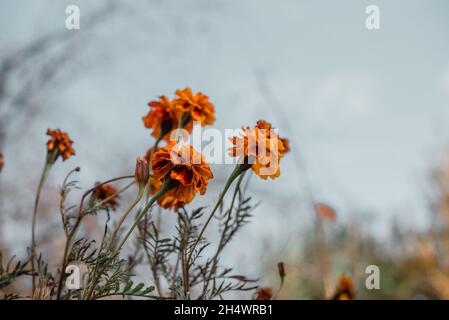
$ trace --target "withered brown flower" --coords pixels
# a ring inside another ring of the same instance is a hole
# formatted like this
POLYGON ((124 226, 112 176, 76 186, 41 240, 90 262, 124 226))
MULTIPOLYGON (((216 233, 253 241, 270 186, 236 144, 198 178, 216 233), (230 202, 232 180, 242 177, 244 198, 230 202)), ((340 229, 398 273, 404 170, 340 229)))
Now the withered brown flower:
POLYGON ((158 203, 165 208, 179 208, 191 202, 198 191, 202 195, 206 192, 206 188, 209 180, 213 178, 213 174, 205 159, 204 155, 195 150, 191 145, 184 145, 180 146, 175 143, 169 143, 166 147, 158 149, 154 154, 152 167, 155 179, 163 182, 167 180, 174 182, 175 186, 165 193, 158 199, 158 203))
POLYGON ((75 155, 75 151, 72 146, 74 142, 71 140, 66 132, 63 132, 59 129, 54 130, 48 129, 47 134, 52 138, 47 142, 47 146, 48 154, 52 156, 50 157, 52 162, 55 162, 60 155, 64 161, 73 155, 75 155))
MULTIPOLYGON (((242 135, 231 137, 231 141, 234 146, 230 148, 229 152, 231 156, 240 158, 240 161, 246 164, 250 164, 253 171, 260 177, 265 180, 269 177, 273 179, 277 178, 280 174, 280 159, 289 151, 284 145, 285 139, 279 138, 277 132, 273 130, 271 124, 263 120, 259 120, 254 128, 246 127, 242 128, 242 135)), ((287 148, 288 146, 288 139, 287 141, 287 148)))
POLYGON ((100 184, 100 182, 98 182, 94 185, 98 187, 96 187, 93 192, 93 196, 100 201, 104 201, 103 206, 112 210, 116 210, 119 205, 119 201, 118 203, 119 196, 115 193, 117 193, 117 189, 108 184, 100 184))
POLYGON ((270 287, 259 287, 256 292, 256 300, 270 300, 273 296, 273 289, 270 287))

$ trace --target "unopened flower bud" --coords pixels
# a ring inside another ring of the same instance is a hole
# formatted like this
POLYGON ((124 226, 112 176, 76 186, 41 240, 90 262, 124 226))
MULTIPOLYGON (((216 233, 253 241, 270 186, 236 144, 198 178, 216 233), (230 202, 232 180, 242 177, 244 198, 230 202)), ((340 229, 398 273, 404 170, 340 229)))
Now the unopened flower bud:
POLYGON ((283 279, 286 275, 285 264, 283 262, 279 262, 278 264, 278 268, 279 276, 283 279))
POLYGON ((0 172, 2 171, 4 164, 3 154, 0 152, 0 172))
POLYGON ((140 157, 139 156, 136 160, 135 177, 136 181, 139 185, 140 188, 144 188, 149 178, 149 167, 148 163, 144 158, 140 157))

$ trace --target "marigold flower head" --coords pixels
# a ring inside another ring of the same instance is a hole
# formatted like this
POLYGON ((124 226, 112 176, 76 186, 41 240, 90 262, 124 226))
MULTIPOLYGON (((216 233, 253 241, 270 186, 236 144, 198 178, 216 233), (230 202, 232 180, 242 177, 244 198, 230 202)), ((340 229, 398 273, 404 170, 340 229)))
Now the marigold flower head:
POLYGON ((1 172, 4 166, 4 157, 2 153, 0 151, 0 172, 1 172))
POLYGON ((272 298, 273 294, 273 289, 270 287, 259 287, 256 292, 256 300, 269 300, 272 298))
POLYGON ((108 184, 101 184, 98 181, 95 185, 96 187, 93 192, 93 196, 100 201, 105 201, 102 206, 110 209, 115 210, 118 208, 119 204, 118 200, 119 196, 115 193, 117 193, 117 189, 108 184))
POLYGON ((336 288, 336 291, 334 295, 333 300, 351 300, 355 299, 355 293, 353 287, 352 279, 344 275, 343 274, 340 278, 336 288))
MULTIPOLYGON (((173 103, 175 107, 181 116, 188 115, 192 121, 199 121, 202 126, 208 125, 212 125, 215 120, 215 109, 214 105, 210 102, 208 96, 200 92, 193 94, 191 88, 187 87, 182 90, 176 90, 175 94, 178 96, 174 99, 173 103)), ((185 127, 189 132, 189 125, 185 127)))
MULTIPOLYGON (((271 124, 263 120, 259 120, 254 128, 244 127, 242 129, 242 135, 231 137, 231 141, 234 146, 230 148, 229 152, 231 156, 240 158, 240 162, 247 164, 251 164, 251 168, 257 175, 263 179, 269 178, 274 179, 280 175, 280 160, 288 150, 284 145, 285 139, 280 139, 277 133, 272 127, 271 124)), ((288 146, 288 139, 287 141, 287 148, 288 146)))
POLYGON ((168 180, 174 183, 174 187, 162 195, 158 200, 159 205, 165 208, 178 208, 190 203, 198 192, 202 195, 206 192, 206 188, 209 180, 213 178, 213 174, 205 159, 204 155, 195 150, 191 145, 186 144, 181 146, 172 142, 163 148, 159 148, 154 154, 152 167, 155 179, 164 182, 168 180))
POLYGON ((178 117, 177 112, 172 102, 165 96, 160 96, 158 101, 152 101, 147 104, 151 109, 146 116, 143 117, 144 126, 147 128, 152 129, 152 134, 155 138, 159 138, 162 132, 163 139, 168 140, 170 132, 178 127, 178 117))
POLYGON ((54 130, 48 129, 47 134, 52 138, 47 142, 47 146, 48 154, 52 156, 52 162, 55 162, 60 155, 62 157, 63 161, 67 160, 70 156, 75 155, 75 150, 72 148, 73 142, 69 137, 67 133, 63 132, 59 129, 54 130))

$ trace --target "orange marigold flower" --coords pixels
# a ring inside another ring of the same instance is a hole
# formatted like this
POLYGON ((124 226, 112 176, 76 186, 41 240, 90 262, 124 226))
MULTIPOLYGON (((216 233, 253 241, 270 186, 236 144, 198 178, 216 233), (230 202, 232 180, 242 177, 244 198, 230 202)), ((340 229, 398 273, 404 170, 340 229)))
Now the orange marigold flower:
POLYGON ((151 109, 146 116, 143 117, 144 126, 147 128, 152 129, 152 134, 155 138, 159 138, 162 132, 163 137, 161 138, 168 140, 170 132, 178 127, 178 118, 176 110, 173 105, 171 101, 165 96, 160 96, 158 101, 152 101, 147 104, 151 109))
POLYGON ((2 153, 0 151, 0 172, 1 172, 4 166, 4 157, 2 153))
POLYGON ((339 280, 337 287, 336 286, 336 291, 333 297, 333 300, 351 300, 355 299, 355 293, 353 287, 352 279, 344 275, 342 275, 339 280))
POLYGON ((149 148, 145 154, 145 156, 143 158, 149 163, 153 162, 152 161, 152 157, 154 153, 154 148, 152 147, 150 148, 149 148))
POLYGON ((280 175, 280 160, 288 150, 284 145, 283 139, 279 138, 277 132, 273 130, 271 124, 263 120, 259 120, 254 128, 244 127, 242 129, 242 135, 232 137, 231 140, 234 146, 229 150, 231 156, 240 158, 240 162, 251 165, 252 170, 263 179, 269 178, 274 179, 280 175))
MULTIPOLYGON (((188 115, 190 120, 195 121, 199 121, 202 126, 208 125, 212 125, 215 120, 215 109, 214 105, 210 102, 208 96, 200 92, 193 94, 191 88, 187 87, 183 90, 176 90, 176 94, 177 98, 174 99, 173 103, 175 107, 178 111, 181 116, 188 115)), ((190 132, 191 127, 191 123, 184 127, 190 132)))
POLYGON ((191 146, 187 144, 180 146, 175 143, 171 143, 165 147, 159 149, 154 153, 152 166, 155 179, 162 182, 170 180, 176 185, 158 199, 158 203, 165 208, 179 208, 191 202, 198 191, 202 195, 206 192, 206 188, 209 180, 213 178, 213 174, 203 155, 197 151, 191 146))
POLYGON ((46 134, 51 137, 47 144, 47 148, 48 152, 52 157, 51 162, 55 162, 60 155, 63 159, 63 161, 67 160, 70 156, 75 155, 75 150, 72 148, 73 142, 69 137, 67 133, 63 132, 59 129, 54 130, 48 129, 46 134))
POLYGON ((260 287, 257 289, 256 296, 256 300, 269 300, 272 298, 273 294, 273 289, 270 287, 260 287))
POLYGON ((103 207, 110 208, 108 209, 116 210, 119 205, 118 200, 119 196, 115 193, 117 193, 117 189, 108 184, 100 184, 100 182, 98 182, 94 185, 98 187, 96 187, 93 192, 93 196, 100 201, 106 201, 103 203, 103 207))

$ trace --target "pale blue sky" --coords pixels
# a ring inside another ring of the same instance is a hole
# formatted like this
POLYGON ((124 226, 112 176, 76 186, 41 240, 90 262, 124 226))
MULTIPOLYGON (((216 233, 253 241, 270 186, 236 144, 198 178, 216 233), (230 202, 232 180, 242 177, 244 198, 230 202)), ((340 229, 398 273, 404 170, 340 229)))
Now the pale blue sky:
MULTIPOLYGON (((420 225, 424 222, 422 183, 429 169, 439 158, 449 135, 449 3, 445 1, 308 1, 287 0, 283 1, 136 1, 120 4, 121 10, 92 30, 83 26, 83 18, 100 5, 91 1, 49 1, 6 1, 0 4, 0 46, 3 51, 11 51, 41 34, 64 28, 64 12, 66 4, 79 4, 81 11, 81 29, 78 36, 73 51, 73 60, 50 94, 46 94, 38 104, 45 106, 30 125, 29 119, 18 119, 11 129, 12 140, 7 146, 6 160, 13 163, 4 178, 11 180, 24 173, 23 163, 11 156, 21 151, 23 142, 32 146, 37 163, 26 172, 32 176, 41 165, 39 149, 45 141, 44 133, 47 127, 62 127, 76 140, 77 159, 58 168, 60 174, 78 163, 83 167, 82 178, 85 184, 100 178, 131 170, 135 158, 151 143, 140 119, 147 111, 146 102, 162 94, 171 95, 174 90, 188 85, 209 95, 216 106, 218 128, 232 128, 252 124, 260 118, 266 118, 279 128, 281 134, 290 138, 295 149, 282 163, 282 176, 275 182, 253 181, 253 189, 265 203, 259 210, 259 215, 279 219, 287 210, 299 222, 310 220, 301 205, 305 195, 303 165, 295 164, 299 157, 303 157, 309 183, 316 199, 334 205, 343 219, 349 219, 357 210, 374 212, 380 229, 395 215, 406 225, 420 225), (381 30, 370 31, 365 28, 365 9, 370 3, 380 7, 381 30), (259 89, 261 85, 270 87, 269 97, 259 89), (285 208, 285 198, 294 204, 285 208), (23 128, 27 128, 24 136, 17 135, 23 128)), ((265 220, 258 220, 253 228, 265 228, 265 220)))

